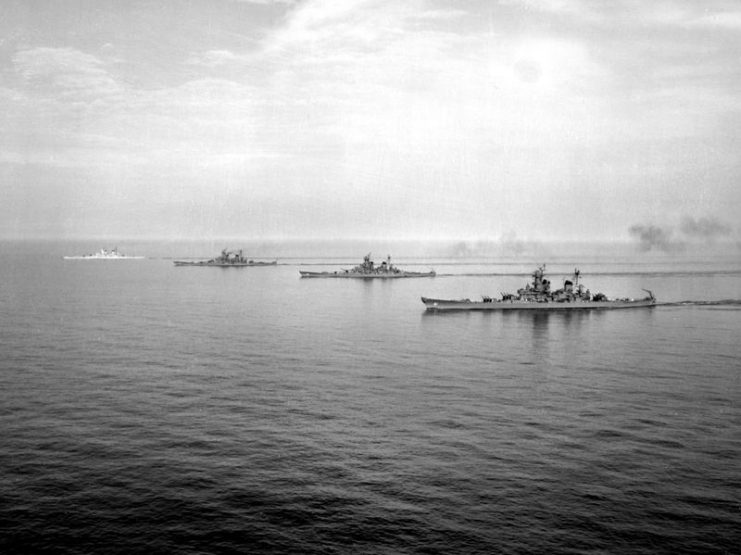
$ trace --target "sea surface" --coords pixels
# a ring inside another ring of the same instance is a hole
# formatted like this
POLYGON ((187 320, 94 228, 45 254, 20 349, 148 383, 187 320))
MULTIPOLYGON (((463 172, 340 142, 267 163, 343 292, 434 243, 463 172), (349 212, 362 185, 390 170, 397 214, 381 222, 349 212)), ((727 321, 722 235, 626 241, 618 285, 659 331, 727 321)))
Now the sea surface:
POLYGON ((631 553, 738 553, 741 545, 741 251, 732 249, 724 256, 674 258, 642 253, 552 254, 547 260, 521 255, 497 258, 396 253, 395 263, 404 268, 438 270, 435 278, 382 281, 300 279, 298 269, 348 269, 366 253, 319 244, 306 250, 260 245, 254 258, 279 260, 279 266, 235 269, 174 267, 173 258, 213 258, 224 245, 140 243, 119 246, 124 253, 146 255, 145 260, 73 261, 61 259, 115 244, 7 241, 0 243, 0 548, 1 553, 631 553), (648 288, 665 304, 648 309, 562 313, 425 313, 420 295, 474 299, 522 288, 537 265, 544 262, 555 285, 579 265, 584 285, 614 297, 643 297, 648 288))

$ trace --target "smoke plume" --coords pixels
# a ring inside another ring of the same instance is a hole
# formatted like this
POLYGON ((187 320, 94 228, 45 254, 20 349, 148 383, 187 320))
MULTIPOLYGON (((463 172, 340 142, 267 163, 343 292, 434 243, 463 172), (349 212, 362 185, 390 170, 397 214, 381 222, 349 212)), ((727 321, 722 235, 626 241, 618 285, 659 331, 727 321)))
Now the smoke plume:
POLYGON ((454 244, 448 249, 447 256, 456 257, 507 256, 515 256, 520 255, 536 246, 536 243, 518 238, 514 231, 510 231, 500 236, 499 239, 483 239, 467 241, 461 241, 454 244))
POLYGON ((654 250, 665 252, 675 252, 680 251, 691 245, 710 244, 719 239, 731 236, 733 232, 732 227, 721 220, 713 217, 706 217, 694 218, 690 216, 683 216, 679 228, 679 237, 675 238, 672 228, 651 224, 637 224, 629 227, 629 233, 638 240, 640 249, 645 252, 654 250))
POLYGON ((681 223, 680 229, 683 234, 690 238, 695 238, 710 242, 721 237, 725 237, 730 235, 732 231, 731 227, 718 219, 707 217, 703 217, 696 220, 690 216, 685 216, 681 223))
POLYGON ((632 225, 629 230, 630 234, 639 240, 641 250, 645 252, 656 250, 664 252, 676 252, 683 249, 684 245, 682 242, 674 240, 672 230, 653 225, 632 225))

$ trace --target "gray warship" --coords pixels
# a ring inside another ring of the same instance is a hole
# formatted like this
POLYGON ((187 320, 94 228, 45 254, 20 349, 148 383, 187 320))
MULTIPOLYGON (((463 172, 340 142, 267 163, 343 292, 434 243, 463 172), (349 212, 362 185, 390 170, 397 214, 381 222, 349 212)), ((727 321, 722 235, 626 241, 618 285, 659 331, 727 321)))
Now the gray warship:
POLYGON ((580 271, 575 268, 573 278, 565 280, 563 288, 551 292, 550 281, 545 278, 545 265, 537 268, 532 275, 533 280, 515 294, 503 293, 500 300, 484 295, 480 301, 465 299, 456 300, 421 297, 428 311, 480 310, 484 311, 501 310, 569 310, 634 308, 655 306, 656 299, 650 290, 642 289, 649 295, 641 299, 626 298, 610 299, 602 293, 592 294, 579 283, 580 271))
POLYGON ((419 277, 434 277, 436 274, 434 270, 427 272, 414 272, 402 270, 394 266, 391 262, 390 256, 380 264, 376 265, 371 258, 371 252, 364 257, 362 264, 350 269, 345 269, 337 271, 311 272, 311 271, 299 270, 302 278, 350 278, 373 279, 412 278, 419 277))
POLYGON ((102 249, 96 253, 70 256, 63 256, 63 259, 68 260, 121 260, 144 259, 144 256, 132 256, 123 254, 118 251, 118 246, 111 250, 102 249))
POLYGON ((174 261, 174 266, 198 266, 221 267, 238 267, 261 266, 272 266, 277 265, 277 260, 271 261, 257 261, 245 258, 241 249, 238 251, 230 251, 223 249, 219 257, 213 259, 202 261, 186 261, 178 260, 174 261))

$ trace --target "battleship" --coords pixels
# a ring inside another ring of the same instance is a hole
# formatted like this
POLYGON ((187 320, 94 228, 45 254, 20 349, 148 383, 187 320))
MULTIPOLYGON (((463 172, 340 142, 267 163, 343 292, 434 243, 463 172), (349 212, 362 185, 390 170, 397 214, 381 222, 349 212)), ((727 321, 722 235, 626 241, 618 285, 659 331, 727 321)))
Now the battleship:
POLYGON ((245 258, 241 249, 238 251, 230 251, 223 249, 220 256, 209 260, 199 261, 186 261, 178 260, 174 261, 174 266, 198 266, 221 267, 241 267, 264 266, 273 266, 277 265, 277 260, 269 261, 257 261, 245 258))
POLYGON ((299 270, 302 278, 350 278, 373 279, 410 278, 419 277, 434 277, 436 274, 434 270, 427 272, 415 272, 402 270, 394 266, 391 262, 390 256, 378 266, 373 262, 369 252, 364 258, 361 264, 351 269, 345 269, 337 271, 311 272, 311 271, 299 270))
POLYGON ((117 247, 111 250, 103 249, 95 253, 76 256, 64 256, 63 258, 67 260, 119 260, 144 259, 144 256, 131 256, 120 253, 117 247))
POLYGON ((532 273, 533 280, 515 293, 501 293, 501 299, 495 299, 489 296, 482 296, 481 300, 460 299, 458 300, 421 297, 428 311, 479 310, 483 311, 502 310, 569 310, 634 308, 655 306, 656 300, 651 290, 643 289, 649 295, 643 299, 623 298, 610 299, 602 293, 593 294, 579 282, 580 273, 578 269, 574 270, 573 280, 565 279, 563 288, 551 292, 550 281, 545 276, 545 264, 532 273))

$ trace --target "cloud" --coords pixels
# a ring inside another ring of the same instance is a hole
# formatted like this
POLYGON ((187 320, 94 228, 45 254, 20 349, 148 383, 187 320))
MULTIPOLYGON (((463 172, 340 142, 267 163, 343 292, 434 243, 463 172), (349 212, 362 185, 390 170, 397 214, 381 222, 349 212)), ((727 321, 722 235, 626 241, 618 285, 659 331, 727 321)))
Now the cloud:
POLYGON ((583 14, 587 8, 585 4, 579 0, 500 0, 500 4, 506 6, 512 6, 521 7, 527 10, 540 11, 550 13, 575 15, 573 14, 583 14))
MULTIPOLYGON (((125 88, 115 95, 94 96, 89 91, 86 96, 71 89, 48 88, 44 95, 34 87, 12 89, 0 88, 0 100, 19 117, 8 122, 14 138, 0 162, 55 167, 75 167, 87 171, 106 171, 118 167, 121 174, 147 166, 153 171, 169 170, 179 166, 191 168, 196 172, 205 167, 242 168, 256 158, 267 159, 274 154, 255 142, 257 104, 254 87, 225 79, 199 78, 173 86, 156 89, 125 88), (24 121, 24 126, 10 127, 15 121, 24 121), (53 114, 55 125, 49 126, 49 114, 53 114)), ((32 64, 23 62, 30 81, 50 75, 57 79, 58 59, 52 56, 54 63, 49 70, 40 61, 49 57, 37 56, 32 64)), ((85 57, 72 56, 77 68, 96 63, 85 57)))
POLYGON ((283 5, 281 4, 290 5, 295 4, 299 0, 227 0, 235 3, 240 3, 260 5, 283 5))
MULTIPOLYGON (((446 3, 424 0, 399 3, 391 0, 305 0, 287 5, 259 6, 199 3, 191 26, 171 24, 154 41, 151 27, 132 21, 124 36, 97 32, 96 36, 46 42, 91 49, 22 47, 2 74, 9 77, 0 90, 7 111, 0 132, 13 138, 3 159, 50 167, 73 166, 84 174, 103 170, 110 181, 125 182, 120 176, 152 174, 163 189, 190 177, 205 189, 227 181, 250 192, 245 198, 315 198, 321 214, 327 198, 334 199, 340 219, 367 220, 366 212, 387 213, 398 228, 387 231, 465 237, 501 237, 496 247, 518 253, 530 244, 501 234, 510 228, 521 234, 623 234, 631 223, 653 222, 653 214, 685 212, 691 183, 700 175, 708 189, 701 208, 730 221, 740 193, 731 187, 740 156, 732 147, 738 130, 737 59, 732 56, 738 40, 729 34, 685 24, 724 7, 712 2, 707 12, 686 2, 663 3, 656 8, 634 1, 609 5, 571 0, 446 3), (582 230, 563 215, 589 212, 582 230), (630 201, 645 189, 652 191, 644 204, 630 201), (486 203, 496 203, 498 217, 492 219, 486 203), (99 44, 115 39, 116 48, 99 44)), ((645 250, 676 250, 682 244, 722 235, 722 229, 696 220, 686 229, 636 224, 630 233, 645 250)), ((276 225, 290 219, 276 214, 276 225)))
POLYGON ((441 9, 433 10, 421 11, 416 17, 421 20, 448 20, 466 16, 469 15, 466 11, 458 9, 441 9))
POLYGON ((732 30, 741 30, 741 10, 732 11, 713 13, 707 14, 688 22, 687 26, 692 27, 705 27, 732 30))
POLYGON ((718 219, 707 217, 702 217, 696 220, 689 216, 685 216, 682 220, 680 229, 683 234, 690 238, 695 238, 710 242, 721 237, 726 237, 730 235, 732 231, 731 227, 718 219))
POLYGON ((719 29, 736 30, 741 28, 741 10, 729 8, 733 4, 720 1, 707 1, 700 3, 684 2, 641 2, 631 5, 631 12, 646 24, 652 24, 661 27, 680 27, 685 29, 701 31, 709 29, 719 29))
POLYGON ((320 1, 300 5, 288 15, 285 25, 269 37, 260 56, 262 63, 276 68, 270 83, 275 88, 275 98, 283 98, 295 106, 308 101, 339 124, 335 130, 348 142, 386 143, 397 151, 413 149, 426 155, 429 148, 449 142, 453 152, 462 145, 463 136, 482 149, 496 144, 508 147, 515 143, 531 148, 536 143, 580 141, 586 135, 593 141, 606 135, 591 130, 599 120, 594 111, 599 109, 590 93, 610 80, 604 69, 596 64, 582 42, 565 37, 528 37, 494 36, 481 27, 476 15, 454 10, 426 10, 417 3, 364 2, 357 1, 344 3, 320 1), (455 19, 455 33, 448 23, 455 19))
POLYGON ((244 60, 244 56, 239 56, 229 50, 210 50, 201 54, 192 56, 186 61, 186 64, 193 65, 197 65, 209 67, 215 67, 244 60))
POLYGON ((96 57, 72 48, 57 48, 39 47, 33 49, 18 51, 13 58, 14 68, 26 84, 34 92, 42 95, 57 96, 61 95, 72 100, 79 99, 87 99, 119 93, 122 89, 105 67, 104 63, 96 57))
POLYGON ((674 240, 672 230, 668 228, 664 228, 654 225, 632 225, 629 230, 630 234, 639 240, 640 244, 640 249, 645 252, 656 250, 664 252, 676 252, 681 250, 686 246, 682 242, 674 240))
POLYGON ((499 5, 532 13, 537 13, 556 18, 568 17, 572 22, 576 21, 606 29, 611 33, 625 25, 638 26, 652 31, 681 28, 685 30, 700 31, 713 30, 741 30, 741 10, 731 2, 720 0, 706 0, 702 2, 680 2, 673 0, 656 0, 652 2, 640 2, 629 0, 618 2, 604 3, 590 2, 583 0, 499 0, 499 5))

